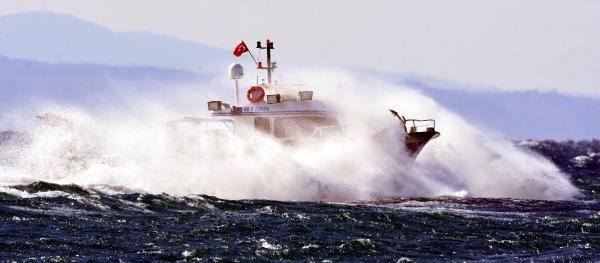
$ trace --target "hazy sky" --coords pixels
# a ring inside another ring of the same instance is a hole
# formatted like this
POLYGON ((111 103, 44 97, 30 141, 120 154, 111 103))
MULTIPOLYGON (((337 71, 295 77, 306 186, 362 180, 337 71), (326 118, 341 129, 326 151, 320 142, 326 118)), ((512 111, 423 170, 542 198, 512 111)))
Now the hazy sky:
POLYGON ((563 93, 600 96, 600 1, 507 1, 316 1, 308 0, 286 1, 220 1, 91 0, 58 0, 48 1, 1 0, 0 14, 45 10, 77 16, 117 31, 143 30, 157 32, 216 46, 231 49, 242 39, 249 43, 266 38, 274 39, 278 58, 322 64, 366 68, 391 72, 409 72, 506 90, 557 90, 563 93))

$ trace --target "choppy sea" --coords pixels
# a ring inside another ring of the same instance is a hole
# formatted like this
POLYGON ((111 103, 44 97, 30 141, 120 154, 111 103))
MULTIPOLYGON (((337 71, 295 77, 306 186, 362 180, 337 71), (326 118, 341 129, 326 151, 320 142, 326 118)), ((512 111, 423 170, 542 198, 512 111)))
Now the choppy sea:
POLYGON ((577 199, 570 201, 553 201, 446 197, 428 198, 390 198, 339 203, 323 202, 285 202, 266 200, 227 200, 205 195, 173 196, 166 194, 147 194, 117 187, 61 185, 40 181, 31 184, 0 187, 0 261, 60 262, 73 261, 114 262, 119 261, 200 261, 204 262, 239 261, 327 261, 406 262, 457 261, 558 261, 600 261, 600 154, 600 140, 575 142, 534 141, 514 142, 519 145, 540 153, 553 161, 584 194, 577 199))

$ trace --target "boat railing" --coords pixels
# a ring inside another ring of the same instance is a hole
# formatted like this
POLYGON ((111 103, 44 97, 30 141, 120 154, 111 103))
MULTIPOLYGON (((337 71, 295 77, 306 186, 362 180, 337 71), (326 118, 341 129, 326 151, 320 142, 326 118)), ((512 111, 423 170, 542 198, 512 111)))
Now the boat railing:
POLYGON ((347 126, 343 125, 335 125, 331 126, 325 126, 317 127, 309 137, 328 137, 341 136, 345 136, 346 134, 347 126))
POLYGON ((435 132, 435 120, 431 119, 404 119, 404 121, 405 127, 408 133, 427 132, 435 132))
POLYGON ((216 125, 216 126, 220 125, 224 125, 229 131, 233 132, 233 121, 229 119, 209 119, 205 118, 187 117, 183 117, 183 118, 172 120, 165 122, 166 126, 172 129, 176 129, 180 125, 191 125, 199 127, 199 126, 216 125))
POLYGON ((185 117, 166 122, 167 134, 169 141, 169 146, 170 152, 178 156, 199 157, 215 157, 227 155, 231 152, 233 140, 233 121, 228 119, 210 119, 190 117, 185 117))

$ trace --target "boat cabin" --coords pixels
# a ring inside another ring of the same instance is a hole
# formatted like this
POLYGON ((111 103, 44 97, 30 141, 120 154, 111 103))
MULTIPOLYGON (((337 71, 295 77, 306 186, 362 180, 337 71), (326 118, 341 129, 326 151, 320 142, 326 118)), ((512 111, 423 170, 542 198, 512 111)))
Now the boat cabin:
POLYGON ((220 101, 208 101, 208 109, 211 117, 227 117, 235 123, 233 130, 234 134, 241 135, 253 135, 258 134, 270 136, 280 140, 285 143, 292 143, 297 140, 301 139, 339 135, 345 133, 345 128, 340 125, 333 110, 319 100, 313 100, 313 91, 302 90, 302 85, 271 85, 264 84, 251 87, 248 91, 247 97, 250 103, 244 106, 230 106, 220 101))

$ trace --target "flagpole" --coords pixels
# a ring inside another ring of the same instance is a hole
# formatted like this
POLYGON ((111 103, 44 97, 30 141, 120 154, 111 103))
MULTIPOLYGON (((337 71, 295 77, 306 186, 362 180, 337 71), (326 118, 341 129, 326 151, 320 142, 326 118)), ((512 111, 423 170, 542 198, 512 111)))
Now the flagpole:
POLYGON ((249 48, 248 51, 254 61, 257 66, 258 66, 258 63, 252 54, 249 48))

